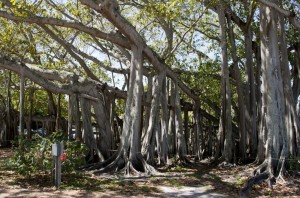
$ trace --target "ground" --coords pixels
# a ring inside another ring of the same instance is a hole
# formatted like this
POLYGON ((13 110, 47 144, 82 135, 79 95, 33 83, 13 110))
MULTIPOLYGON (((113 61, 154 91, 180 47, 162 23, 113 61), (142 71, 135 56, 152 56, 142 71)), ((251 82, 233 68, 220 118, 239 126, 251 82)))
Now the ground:
MULTIPOLYGON (((104 175, 101 177, 97 177, 84 173, 63 175, 62 180, 62 184, 58 189, 52 186, 51 181, 51 176, 44 174, 34 175, 30 177, 23 177, 12 171, 5 164, 8 158, 13 155, 12 149, 5 148, 0 148, 0 197, 95 197, 188 197, 238 197, 239 191, 249 177, 254 168, 253 166, 230 166, 226 167, 218 166, 212 166, 204 161, 193 167, 188 168, 179 166, 158 169, 162 174, 158 176, 137 178, 135 177, 129 178, 125 178, 121 176, 104 175)), ((273 190, 267 188, 267 184, 256 185, 251 192, 250 197, 271 197, 275 196, 280 197, 297 197, 300 193, 300 176, 298 172, 288 178, 285 183, 281 181, 277 182, 273 190)))

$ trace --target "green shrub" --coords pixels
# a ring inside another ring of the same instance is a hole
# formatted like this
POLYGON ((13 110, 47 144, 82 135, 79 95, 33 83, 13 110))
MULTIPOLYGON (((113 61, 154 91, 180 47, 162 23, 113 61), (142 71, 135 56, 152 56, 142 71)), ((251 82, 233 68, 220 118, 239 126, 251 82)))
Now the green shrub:
POLYGON ((292 157, 289 161, 288 166, 289 164, 289 170, 292 171, 300 171, 300 158, 298 157, 292 157))
POLYGON ((50 174, 53 168, 52 147, 52 143, 63 141, 64 145, 64 150, 67 155, 67 159, 62 162, 62 173, 69 173, 75 171, 77 167, 85 163, 84 157, 85 157, 84 153, 86 152, 87 148, 82 144, 78 141, 68 141, 62 133, 53 133, 47 137, 42 137, 36 134, 34 139, 30 140, 22 138, 19 139, 19 146, 16 150, 13 158, 9 160, 9 166, 14 170, 23 175, 28 176, 34 174, 41 173, 50 174))

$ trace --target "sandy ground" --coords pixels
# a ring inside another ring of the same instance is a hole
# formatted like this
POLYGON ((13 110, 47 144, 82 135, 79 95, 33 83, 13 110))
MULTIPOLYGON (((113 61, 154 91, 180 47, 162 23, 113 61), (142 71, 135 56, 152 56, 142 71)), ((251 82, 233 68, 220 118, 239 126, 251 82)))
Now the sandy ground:
POLYGON ((89 197, 94 198, 101 197, 105 198, 106 197, 227 197, 227 196, 212 192, 212 189, 209 187, 192 187, 182 186, 179 188, 163 186, 157 188, 161 191, 156 193, 152 193, 148 195, 137 195, 133 196, 112 192, 93 192, 77 190, 56 190, 55 188, 51 189, 27 189, 16 186, 0 186, 0 198, 9 197, 29 197, 31 198, 36 197, 40 198, 57 197, 63 198, 76 197, 89 197))

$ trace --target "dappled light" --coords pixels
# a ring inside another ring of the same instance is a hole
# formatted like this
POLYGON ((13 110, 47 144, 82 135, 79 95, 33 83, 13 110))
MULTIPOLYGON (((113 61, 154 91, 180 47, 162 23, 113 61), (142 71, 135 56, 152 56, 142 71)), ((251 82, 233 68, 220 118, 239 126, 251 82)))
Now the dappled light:
POLYGON ((295 196, 299 194, 300 154, 300 41, 300 3, 294 0, 271 1, 259 0, 230 1, 224 0, 204 1, 188 0, 132 0, 128 1, 114 0, 0 0, 0 192, 0 196, 13 196, 112 197, 136 196, 155 197, 222 197, 295 196))

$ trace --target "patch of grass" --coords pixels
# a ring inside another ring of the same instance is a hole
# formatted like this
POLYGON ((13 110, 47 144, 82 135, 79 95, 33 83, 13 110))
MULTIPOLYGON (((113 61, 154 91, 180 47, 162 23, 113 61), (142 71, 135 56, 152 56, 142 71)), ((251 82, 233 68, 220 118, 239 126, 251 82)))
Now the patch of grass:
POLYGON ((142 186, 138 188, 140 189, 139 190, 143 191, 143 192, 147 193, 151 192, 156 191, 156 188, 148 186, 142 186))
POLYGON ((242 178, 240 177, 237 181, 233 183, 234 188, 235 187, 239 187, 237 188, 243 187, 245 183, 247 180, 246 178, 242 178))
POLYGON ((183 185, 181 181, 177 179, 168 179, 167 181, 166 179, 164 183, 167 185, 171 185, 170 186, 178 188, 183 185))

